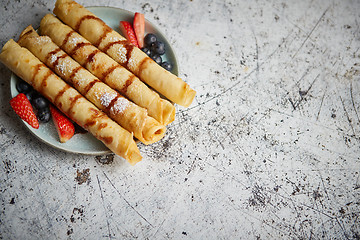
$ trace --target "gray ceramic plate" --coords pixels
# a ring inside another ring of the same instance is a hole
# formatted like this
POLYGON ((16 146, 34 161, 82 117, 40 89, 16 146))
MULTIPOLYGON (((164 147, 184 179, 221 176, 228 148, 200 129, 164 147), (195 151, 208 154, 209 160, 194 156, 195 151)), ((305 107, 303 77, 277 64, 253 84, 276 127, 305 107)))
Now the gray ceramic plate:
MULTIPOLYGON (((88 133, 75 134, 74 137, 65 143, 60 143, 55 127, 51 121, 47 123, 41 123, 39 129, 35 129, 30 126, 26 122, 22 121, 32 134, 45 143, 55 148, 69 152, 83 154, 100 155, 110 153, 110 150, 100 141, 88 133)), ((116 31, 119 31, 119 23, 121 20, 132 21, 134 13, 123 9, 108 7, 86 7, 116 31)), ((178 66, 174 52, 171 48, 169 43, 163 34, 159 30, 159 29, 148 21, 146 21, 145 28, 145 32, 151 32, 157 35, 159 39, 164 42, 167 48, 167 52, 163 57, 163 61, 169 61, 173 63, 173 68, 172 72, 176 75, 178 75, 178 66)), ((16 89, 16 83, 21 80, 16 76, 13 73, 10 80, 10 88, 12 97, 15 97, 19 93, 16 89)))

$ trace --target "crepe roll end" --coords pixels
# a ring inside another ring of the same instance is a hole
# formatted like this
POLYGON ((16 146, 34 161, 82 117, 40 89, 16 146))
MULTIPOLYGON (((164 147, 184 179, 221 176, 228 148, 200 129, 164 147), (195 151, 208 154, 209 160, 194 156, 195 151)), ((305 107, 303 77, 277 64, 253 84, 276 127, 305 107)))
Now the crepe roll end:
POLYGON ((177 103, 180 105, 184 107, 189 107, 193 101, 195 97, 196 93, 196 91, 190 88, 191 87, 187 84, 184 84, 184 97, 177 103))
POLYGON ((147 117, 146 120, 146 122, 143 127, 142 132, 143 139, 141 139, 141 143, 142 142, 146 145, 148 145, 152 143, 154 143, 160 140, 164 137, 166 131, 166 127, 163 125, 159 124, 159 122, 155 120, 155 119, 151 117, 147 117))
MULTIPOLYGON (((127 157, 127 161, 133 166, 137 163, 141 161, 142 159, 142 157, 139 151, 129 151, 129 153, 127 157)), ((137 149, 137 147, 135 143, 134 142, 134 146, 129 146, 132 147, 130 148, 137 149)))

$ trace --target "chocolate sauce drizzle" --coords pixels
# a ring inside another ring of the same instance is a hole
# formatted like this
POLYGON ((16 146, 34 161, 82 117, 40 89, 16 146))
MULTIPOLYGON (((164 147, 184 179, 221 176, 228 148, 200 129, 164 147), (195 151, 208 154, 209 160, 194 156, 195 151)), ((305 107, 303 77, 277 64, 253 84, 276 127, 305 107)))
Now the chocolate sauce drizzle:
POLYGON ((70 108, 68 110, 67 115, 71 117, 74 114, 72 110, 77 100, 83 97, 83 96, 79 94, 77 95, 73 98, 70 98, 71 103, 70 104, 70 108))
POLYGON ((73 56, 79 48, 81 48, 85 46, 88 46, 93 45, 91 43, 87 42, 79 42, 81 43, 77 43, 74 48, 69 54, 71 56, 73 56))
POLYGON ((132 75, 128 78, 130 79, 127 79, 124 85, 121 89, 120 92, 124 94, 126 94, 128 88, 133 82, 135 77, 136 76, 132 75))
POLYGON ((96 54, 100 52, 100 50, 96 49, 90 54, 89 54, 86 60, 83 65, 85 66, 90 63, 94 61, 94 58, 96 54))
POLYGON ((72 70, 72 72, 69 77, 70 81, 73 82, 73 80, 77 72, 81 69, 82 69, 82 66, 78 66, 78 67, 72 70))
POLYGON ((106 37, 108 33, 112 31, 112 29, 106 25, 103 27, 105 27, 104 31, 100 37, 99 37, 98 41, 94 43, 94 46, 98 47, 106 37))
POLYGON ((68 33, 67 34, 62 43, 60 47, 61 48, 63 49, 65 45, 68 41, 70 37, 74 32, 75 34, 75 31, 73 30, 68 33))
MULTIPOLYGON (((56 49, 50 52, 46 55, 44 63, 45 61, 45 63, 49 63, 48 61, 49 59, 52 55, 55 55, 60 51, 62 50, 60 48, 56 48, 56 49)), ((52 64, 48 64, 50 65, 52 64)))
POLYGON ((98 82, 100 82, 99 80, 95 79, 93 81, 89 82, 85 88, 84 89, 82 93, 84 94, 82 95, 87 95, 87 94, 94 85, 98 82))
POLYGON ((83 21, 87 19, 91 19, 99 21, 101 24, 105 25, 105 24, 102 20, 95 16, 91 15, 86 15, 82 17, 77 23, 74 28, 75 31, 79 32, 80 27, 83 21))

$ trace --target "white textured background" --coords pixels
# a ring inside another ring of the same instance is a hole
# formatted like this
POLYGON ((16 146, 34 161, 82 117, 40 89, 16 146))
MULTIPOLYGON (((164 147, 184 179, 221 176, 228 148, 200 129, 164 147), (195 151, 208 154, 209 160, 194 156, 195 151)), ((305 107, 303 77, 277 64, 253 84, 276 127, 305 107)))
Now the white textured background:
MULTIPOLYGON (((131 1, 81 1, 84 6, 111 6, 144 13, 147 19, 159 26, 169 39, 178 56, 180 76, 199 92, 191 108, 177 107, 176 121, 169 126, 166 137, 156 144, 149 146, 138 145, 145 159, 133 168, 116 155, 111 163, 102 164, 114 156, 86 156, 66 153, 53 149, 33 138, 11 110, 9 88, 10 70, 0 65, 0 200, 0 238, 7 239, 277 239, 360 239, 360 233, 360 27, 360 2, 355 0, 255 1, 223 0, 209 1, 190 0, 182 1, 141 0, 131 1), (87 177, 83 184, 77 175, 87 177)), ((17 39, 21 31, 30 24, 37 28, 42 17, 53 9, 54 1, 0 0, 0 47, 10 38, 17 39)))

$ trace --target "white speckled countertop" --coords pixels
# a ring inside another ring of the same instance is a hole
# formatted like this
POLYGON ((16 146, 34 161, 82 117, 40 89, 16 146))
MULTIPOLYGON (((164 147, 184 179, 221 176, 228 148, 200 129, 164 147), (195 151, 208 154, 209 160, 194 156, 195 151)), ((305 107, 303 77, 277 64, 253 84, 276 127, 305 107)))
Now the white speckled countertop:
MULTIPOLYGON (((360 2, 355 0, 255 1, 222 0, 208 1, 112 0, 104 1, 80 1, 85 6, 109 6, 142 12, 166 34, 177 54, 180 67, 180 76, 199 92, 190 108, 177 107, 176 121, 170 125, 165 138, 154 145, 146 146, 139 144, 144 160, 133 167, 118 156, 89 156, 66 153, 52 148, 33 138, 18 119, 10 107, 9 80, 11 72, 0 63, 0 197, 1 201, 0 222, 0 238, 7 239, 360 239, 360 39, 360 2)), ((10 37, 17 39, 21 31, 30 24, 37 28, 41 18, 53 9, 54 1, 1 0, 0 9, 1 48, 10 37)))

